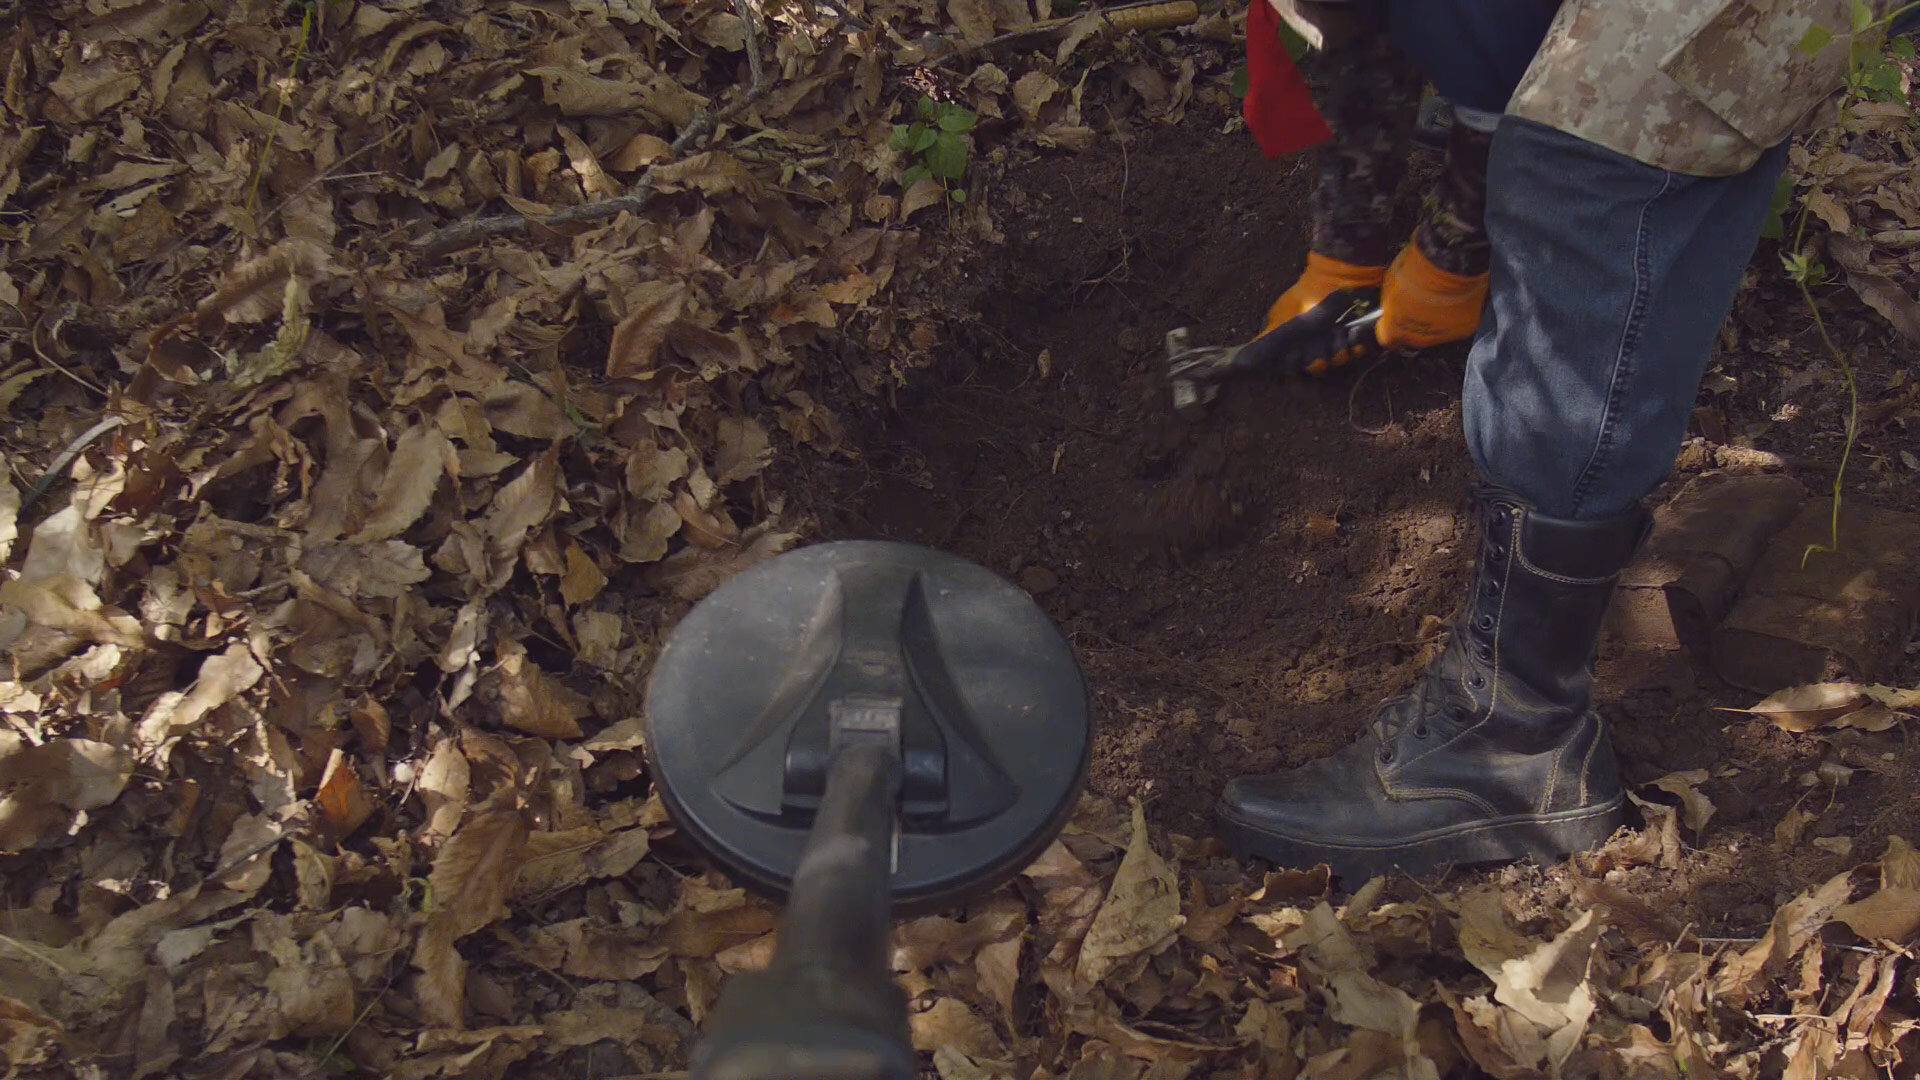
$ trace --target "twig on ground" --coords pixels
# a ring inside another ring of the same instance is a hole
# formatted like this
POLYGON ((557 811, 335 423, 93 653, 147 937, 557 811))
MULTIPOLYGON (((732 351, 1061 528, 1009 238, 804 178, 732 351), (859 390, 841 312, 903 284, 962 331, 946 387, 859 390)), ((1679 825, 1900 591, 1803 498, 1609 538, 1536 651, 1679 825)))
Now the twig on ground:
POLYGON ((1367 435, 1376 437, 1387 433, 1395 426, 1391 406, 1391 392, 1390 387, 1386 392, 1387 423, 1379 428, 1369 428, 1361 426, 1355 418, 1355 410, 1357 394, 1367 377, 1391 359, 1393 354, 1387 353, 1357 376, 1349 393, 1348 408, 1348 424, 1355 430, 1367 435))
POLYGON ((123 417, 109 416, 96 423, 71 442, 36 481, 19 507, 19 512, 24 513, 31 509, 38 501, 65 472, 85 449, 105 433, 123 425, 126 421, 123 417))
MULTIPOLYGON (((39 320, 29 329, 28 336, 30 346, 42 362, 82 387, 104 398, 110 396, 107 391, 96 384, 64 366, 47 354, 40 344, 38 334, 41 323, 45 317, 44 312, 39 320)), ((53 334, 57 336, 60 330, 60 322, 66 321, 64 316, 53 328, 53 334)))
POLYGON ((733 6, 737 15, 742 21, 751 82, 751 87, 757 88, 765 84, 766 80, 759 48, 759 40, 754 21, 754 15, 748 0, 732 0, 733 6))
POLYGON ((1067 17, 1055 18, 1013 28, 975 45, 957 42, 946 50, 926 58, 924 64, 930 67, 940 65, 957 58, 990 50, 1011 42, 1054 34, 1085 18, 1098 18, 1107 24, 1106 29, 1131 30, 1150 30, 1177 27, 1193 21, 1198 15, 1197 7, 1168 0, 1137 0, 1135 2, 1100 8, 1067 17), (1164 13, 1147 11, 1154 8, 1166 9, 1164 13), (1116 21, 1115 15, 1124 15, 1116 21))
POLYGON ((817 0, 820 4, 838 16, 844 25, 856 31, 864 31, 870 29, 870 24, 862 17, 853 13, 838 0, 817 0))
MULTIPOLYGON (((580 204, 547 215, 534 217, 517 213, 482 218, 437 230, 412 245, 413 251, 425 257, 436 257, 488 238, 518 233, 536 225, 551 227, 607 219, 625 212, 638 212, 648 204, 654 193, 654 165, 646 168, 626 194, 604 200, 580 204)), ((732 0, 743 23, 752 83, 746 95, 721 110, 700 112, 669 145, 671 158, 678 161, 686 151, 707 139, 720 125, 742 114, 773 90, 773 82, 759 54, 759 36, 745 0, 732 0)))

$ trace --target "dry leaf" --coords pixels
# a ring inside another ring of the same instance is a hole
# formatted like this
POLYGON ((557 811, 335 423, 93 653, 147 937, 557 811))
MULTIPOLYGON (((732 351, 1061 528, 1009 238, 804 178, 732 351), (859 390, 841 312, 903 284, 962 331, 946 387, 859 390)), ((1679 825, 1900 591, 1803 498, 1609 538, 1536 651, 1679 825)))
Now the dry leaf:
POLYGON ((606 168, 616 172, 633 172, 667 156, 670 152, 669 142, 657 136, 646 133, 636 133, 605 162, 606 168))
MULTIPOLYGON (((0 563, 6 562, 10 557, 12 546, 17 536, 17 517, 20 505, 20 493, 10 480, 13 467, 6 455, 0 453, 0 563)), ((0 407, 0 414, 6 411, 4 407, 0 407)))
POLYGON ((1879 685, 1836 682, 1799 686, 1778 692, 1750 709, 1728 709, 1764 716, 1783 729, 1792 732, 1806 732, 1829 726, 1854 727, 1871 731, 1885 731, 1907 715, 1898 711, 1920 708, 1920 690, 1908 690, 1879 685))
POLYGON ((1322 514, 1314 513, 1309 515, 1303 530, 1305 536, 1309 541, 1320 544, 1329 543, 1337 539, 1340 534, 1340 525, 1336 519, 1322 514))
POLYGON ((346 600, 393 598, 408 593, 411 587, 427 580, 430 575, 422 552, 416 547, 401 540, 383 540, 374 542, 324 542, 313 545, 299 556, 299 569, 328 592, 346 600))
POLYGON ((488 390, 480 402, 488 421, 495 430, 523 438, 553 440, 573 436, 578 429, 561 408, 544 392, 528 383, 508 380, 488 390))
POLYGON ((937 179, 929 176, 920 179, 903 194, 900 205, 899 216, 902 221, 909 219, 914 213, 924 208, 941 204, 947 201, 946 190, 937 179))
POLYGON ((467 808, 470 786, 470 767, 455 738, 443 734, 435 742, 418 774, 418 787, 426 809, 426 829, 429 836, 447 837, 455 831, 467 808))
POLYGON ((133 773, 134 759, 126 750, 85 738, 64 738, 33 747, 11 731, 0 727, 0 851, 21 851, 61 837, 75 821, 75 814, 106 807, 117 799, 133 773))
POLYGON ((335 839, 343 838, 360 827, 374 813, 375 803, 342 750, 336 748, 330 753, 315 799, 335 839))
POLYGON ((370 516, 351 539, 360 542, 382 540, 397 536, 411 526, 427 508, 443 477, 458 477, 457 460, 451 442, 432 424, 421 424, 409 429, 398 438, 370 516))
POLYGON ((1805 206, 1825 223, 1832 231, 1844 235, 1851 233, 1853 226, 1851 219, 1844 207, 1825 189, 1817 188, 1808 192, 1804 197, 1805 206))
POLYGON ((690 460, 685 451, 677 447, 662 449, 650 441, 635 448, 628 457, 625 472, 627 490, 642 500, 657 503, 668 499, 673 483, 688 475, 690 460))
POLYGON ((1151 847, 1142 805, 1133 800, 1133 836, 1110 887, 1082 943, 1075 972, 1075 982, 1090 989, 1123 962, 1139 955, 1154 955, 1171 944, 1185 919, 1180 912, 1180 891, 1172 871, 1151 847))
POLYGON ((143 746, 156 747, 169 738, 189 732, 209 713, 227 703, 259 682, 265 671, 255 659, 248 644, 239 641, 204 662, 191 689, 184 694, 163 694, 140 722, 137 739, 143 746))
POLYGON ((1775 843, 1784 849, 1798 846, 1807 827, 1816 819, 1817 815, 1799 805, 1792 806, 1774 828, 1775 843))
POLYGON ((1057 80, 1041 71, 1029 71, 1013 85, 1013 97, 1016 108, 1025 122, 1030 125, 1038 124, 1041 111, 1049 101, 1064 89, 1057 80))
POLYGON ((912 1040, 916 1049, 930 1051, 942 1046, 952 1048, 974 1059, 998 1059, 1006 1057, 1006 1051, 992 1027, 963 1002, 954 997, 943 997, 936 1000, 924 1011, 911 1014, 909 1018, 912 1040))
POLYGON ((961 33, 962 38, 968 45, 980 45, 993 38, 995 27, 995 12, 992 0, 947 0, 946 7, 948 15, 961 33))
MULTIPOLYGON (((649 584, 689 601, 700 599, 735 575, 787 549, 798 538, 798 534, 766 530, 740 546, 717 550, 690 547, 665 560, 648 572, 647 579, 649 584)), ((677 523, 680 516, 669 507, 666 512, 673 514, 677 523)))
POLYGON ((1850 874, 1843 873, 1830 879, 1820 887, 1802 893, 1780 908, 1760 942, 1724 960, 1716 976, 1716 988, 1721 997, 1736 1007, 1741 1007, 1761 993, 1768 976, 1782 972, 1790 960, 1798 955, 1812 937, 1843 905, 1851 891, 1850 874))
POLYGON ((656 188, 662 191, 695 190, 710 197, 736 193, 751 195, 758 193, 760 185, 738 158, 720 151, 708 151, 693 155, 681 161, 653 166, 649 173, 656 188))
POLYGON ((1707 782, 1710 777, 1706 769, 1672 773, 1652 781, 1650 785, 1679 797, 1682 803, 1685 826, 1698 837, 1716 810, 1714 805, 1696 786, 1707 782))
POLYGON ((716 483, 722 486, 758 475, 772 459, 771 443, 765 428, 750 418, 722 417, 719 423, 715 461, 716 483))
POLYGON ((526 655, 525 649, 516 642, 501 642, 498 670, 500 674, 501 719, 515 729, 548 739, 578 739, 584 735, 577 720, 590 712, 590 706, 583 697, 554 680, 526 655))
POLYGON ((680 316, 689 296, 686 286, 675 282, 652 281, 639 283, 628 297, 628 313, 614 329, 605 369, 608 378, 631 378, 641 376, 653 370, 670 324, 680 316))
POLYGON ((568 546, 566 554, 566 568, 560 587, 562 598, 569 607, 576 607, 589 601, 599 594, 607 582, 606 576, 578 544, 574 543, 568 546))
POLYGON ((506 897, 523 858, 528 828, 518 811, 497 801, 465 820, 436 855, 429 880, 433 901, 415 949, 412 963, 421 971, 414 994, 424 1016, 438 1025, 458 1027, 463 1021, 466 963, 454 947, 458 940, 507 915, 506 897))
POLYGON ((1902 837, 1892 836, 1881 861, 1882 882, 1878 890, 1864 899, 1841 906, 1833 914, 1834 920, 1845 924, 1864 939, 1906 943, 1920 932, 1920 854, 1902 837))
POLYGON ((523 866, 513 886, 512 895, 516 900, 540 899, 591 880, 623 876, 647 854, 650 842, 646 829, 636 828, 609 832, 594 824, 559 832, 534 832, 528 836, 523 866))

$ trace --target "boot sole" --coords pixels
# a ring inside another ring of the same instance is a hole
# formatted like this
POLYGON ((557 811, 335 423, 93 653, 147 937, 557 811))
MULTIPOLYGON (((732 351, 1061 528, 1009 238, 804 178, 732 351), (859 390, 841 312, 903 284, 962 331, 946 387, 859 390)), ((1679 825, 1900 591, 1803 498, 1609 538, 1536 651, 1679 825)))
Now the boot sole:
POLYGON ((1219 833, 1230 849, 1242 857, 1259 857, 1280 866, 1302 868, 1324 863, 1350 888, 1395 870, 1416 876, 1444 866, 1518 862, 1530 858, 1543 863, 1558 862, 1570 853, 1588 850, 1606 841, 1623 821, 1624 794, 1603 803, 1547 815, 1513 815, 1434 831, 1388 845, 1350 845, 1285 836, 1236 818, 1229 806, 1223 803, 1217 809, 1219 833))

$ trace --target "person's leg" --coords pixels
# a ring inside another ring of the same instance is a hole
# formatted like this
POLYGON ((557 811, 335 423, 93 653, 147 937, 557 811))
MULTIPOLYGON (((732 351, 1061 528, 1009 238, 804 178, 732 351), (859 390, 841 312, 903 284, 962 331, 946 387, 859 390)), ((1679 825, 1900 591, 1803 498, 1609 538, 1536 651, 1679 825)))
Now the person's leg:
POLYGON ((1331 351, 1315 348, 1327 340, 1344 317, 1378 303, 1380 286, 1400 241, 1392 226, 1393 209, 1404 175, 1421 86, 1420 76, 1395 47, 1387 29, 1385 3, 1295 5, 1295 10, 1309 14, 1329 8, 1341 16, 1337 43, 1329 37, 1327 63, 1316 89, 1316 101, 1334 136, 1316 151, 1317 178, 1308 198, 1309 252, 1301 276, 1270 306, 1261 334, 1267 346, 1297 369, 1320 373, 1336 362, 1331 351))
POLYGON ((1355 266, 1386 267, 1402 239, 1392 232, 1393 207, 1406 172, 1412 127, 1417 113, 1421 82, 1418 72, 1398 50, 1383 22, 1356 36, 1336 55, 1328 57, 1333 66, 1322 85, 1318 103, 1335 137, 1316 152, 1317 179, 1308 199, 1312 252, 1355 266))
MULTIPOLYGON (((1561 0, 1389 0, 1389 35, 1455 110, 1456 118, 1448 141, 1446 165, 1432 189, 1410 242, 1400 251, 1383 279, 1380 318, 1371 336, 1374 344, 1396 348, 1422 348, 1469 339, 1480 324, 1488 285, 1488 242, 1483 222, 1489 147, 1501 112, 1538 49, 1561 0)), ((1369 351, 1370 342, 1361 336, 1359 353, 1369 351)))
POLYGON ((1725 178, 1690 177, 1655 168, 1545 126, 1510 117, 1503 122, 1493 144, 1488 183, 1497 196, 1486 211, 1493 256, 1490 304, 1469 360, 1462 401, 1468 445, 1484 476, 1553 516, 1587 521, 1621 514, 1665 479, 1685 433, 1702 374, 1751 254, 1786 153, 1778 147, 1745 173, 1725 178))
POLYGON ((1220 830, 1234 849, 1293 866, 1326 860, 1351 883, 1396 867, 1414 873, 1448 863, 1556 856, 1599 842, 1618 823, 1623 794, 1609 741, 1588 696, 1595 642, 1617 578, 1645 534, 1649 518, 1639 501, 1670 469, 1708 356, 1751 251, 1785 153, 1777 148, 1746 174, 1713 180, 1667 173, 1542 126, 1508 118, 1496 132, 1489 168, 1487 224, 1493 263, 1491 301, 1469 360, 1464 409, 1470 447, 1488 483, 1477 492, 1483 515, 1477 573, 1446 648, 1410 692, 1382 704, 1363 739, 1339 754, 1282 774, 1233 780, 1219 801, 1220 830))

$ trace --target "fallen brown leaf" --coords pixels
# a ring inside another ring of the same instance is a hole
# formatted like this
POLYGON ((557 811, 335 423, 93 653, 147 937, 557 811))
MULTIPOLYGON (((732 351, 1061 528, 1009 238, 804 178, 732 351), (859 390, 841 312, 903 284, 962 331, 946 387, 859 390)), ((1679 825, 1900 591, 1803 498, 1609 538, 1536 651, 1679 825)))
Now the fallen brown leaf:
POLYGON ((1081 945, 1074 976, 1080 986, 1092 988, 1123 962, 1141 955, 1154 955, 1171 944, 1184 919, 1180 912, 1180 893, 1173 872, 1151 847, 1142 804, 1133 801, 1133 837, 1108 891, 1081 945))
POLYGON ((433 901, 413 952, 413 965, 420 970, 414 995, 423 1014, 438 1025, 457 1027, 463 1023, 466 962, 454 948, 458 940, 507 915, 505 899, 523 858, 528 826, 508 798, 498 798, 466 819, 447 841, 434 860, 429 884, 433 901))

